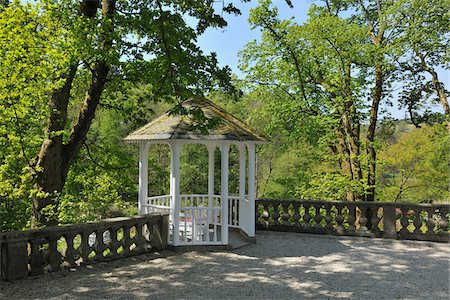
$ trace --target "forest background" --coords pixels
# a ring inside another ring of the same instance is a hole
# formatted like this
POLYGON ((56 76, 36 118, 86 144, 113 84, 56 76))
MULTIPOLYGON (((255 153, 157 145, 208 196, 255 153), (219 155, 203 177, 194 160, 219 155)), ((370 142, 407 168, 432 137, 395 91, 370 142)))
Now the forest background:
MULTIPOLYGON (((262 132, 272 142, 258 148, 257 197, 358 201, 372 201, 428 203, 449 202, 449 153, 450 145, 448 92, 440 74, 450 66, 450 0, 352 1, 315 1, 310 4, 306 21, 302 23, 280 17, 275 2, 261 0, 250 12, 249 25, 261 32, 261 38, 249 42, 239 54, 241 77, 234 76, 229 67, 219 67, 215 53, 205 54, 195 43, 208 27, 226 27, 223 13, 239 14, 239 3, 224 3, 222 12, 218 12, 213 1, 104 1, 47 1, 28 3, 4 1, 0 9, 0 225, 2 231, 58 223, 84 222, 113 216, 135 214, 137 197, 137 148, 122 141, 125 136, 167 110, 180 113, 179 104, 192 95, 204 95, 262 132), (381 113, 382 108, 393 104, 408 111, 406 119, 398 120, 381 113)), ((181 193, 207 193, 207 151, 203 146, 185 146, 182 153, 181 193)), ((167 145, 151 145, 149 161, 149 195, 168 194, 170 151, 167 145)), ((232 146, 230 158, 230 194, 238 192, 238 153, 232 146)), ((220 170, 216 169, 216 189, 220 189, 220 170)), ((295 1, 284 1, 283 5, 296 6, 295 1)), ((218 152, 216 166, 220 165, 218 152)))

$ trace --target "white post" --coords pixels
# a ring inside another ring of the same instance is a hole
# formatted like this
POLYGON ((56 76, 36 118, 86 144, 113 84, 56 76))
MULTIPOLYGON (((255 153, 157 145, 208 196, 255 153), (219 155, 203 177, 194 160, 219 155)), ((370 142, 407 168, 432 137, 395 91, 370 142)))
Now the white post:
POLYGON ((145 214, 145 206, 148 196, 148 158, 149 144, 145 142, 139 144, 139 182, 138 211, 139 215, 145 214))
POLYGON ((173 217, 173 235, 172 239, 174 247, 179 245, 179 226, 180 220, 180 157, 182 145, 178 141, 174 141, 171 145, 171 180, 171 195, 173 203, 173 211, 172 209, 173 217))
POLYGON ((214 176, 215 162, 214 157, 215 159, 215 153, 216 145, 214 144, 209 144, 207 145, 208 153, 208 223, 212 223, 212 214, 211 214, 214 202, 214 176))
POLYGON ((239 217, 239 228, 243 230, 247 233, 248 229, 248 225, 245 223, 247 222, 246 218, 248 207, 248 203, 246 203, 246 149, 245 144, 238 144, 239 156, 239 217))
POLYGON ((223 144, 221 148, 222 151, 221 156, 221 238, 222 244, 227 245, 228 243, 228 172, 229 164, 228 160, 229 154, 229 144, 223 144))
POLYGON ((247 233, 249 237, 255 237, 255 174, 255 167, 256 163, 255 154, 255 143, 250 143, 246 146, 248 146, 249 158, 248 167, 249 171, 248 182, 248 199, 249 203, 248 218, 248 231, 247 233))

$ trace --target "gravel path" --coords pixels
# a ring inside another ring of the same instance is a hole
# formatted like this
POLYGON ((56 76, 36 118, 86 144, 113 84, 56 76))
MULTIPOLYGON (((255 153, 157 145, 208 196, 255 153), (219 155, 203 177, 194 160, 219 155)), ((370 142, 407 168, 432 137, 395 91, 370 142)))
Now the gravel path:
POLYGON ((300 299, 304 298, 323 299, 345 298, 366 299, 450 299, 450 245, 446 244, 346 237, 339 237, 262 231, 257 233, 257 244, 228 252, 177 252, 165 250, 160 253, 119 260, 109 263, 102 263, 72 271, 65 271, 38 276, 11 283, 3 283, 0 287, 0 299, 273 299, 300 299))

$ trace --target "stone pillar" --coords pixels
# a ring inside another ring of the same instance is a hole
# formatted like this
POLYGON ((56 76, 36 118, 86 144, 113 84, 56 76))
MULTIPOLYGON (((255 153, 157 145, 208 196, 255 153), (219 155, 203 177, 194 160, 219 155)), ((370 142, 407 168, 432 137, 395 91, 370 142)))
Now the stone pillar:
POLYGON ((0 249, 1 253, 0 257, 1 259, 0 263, 1 265, 1 280, 6 281, 11 281, 28 277, 28 261, 27 240, 19 237, 22 233, 18 231, 15 232, 12 232, 3 234, 2 241, 0 245, 0 249))
POLYGON ((382 207, 383 209, 383 238, 393 239, 397 239, 396 222, 396 206, 398 206, 394 203, 383 203, 382 207))

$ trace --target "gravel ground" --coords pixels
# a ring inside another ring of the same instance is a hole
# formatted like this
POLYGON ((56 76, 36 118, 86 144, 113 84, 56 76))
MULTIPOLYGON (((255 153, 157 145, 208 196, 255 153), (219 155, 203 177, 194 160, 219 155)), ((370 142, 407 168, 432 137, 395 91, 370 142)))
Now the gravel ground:
POLYGON ((152 255, 144 255, 86 267, 38 276, 10 283, 3 283, 0 287, 0 299, 273 299, 288 299, 301 298, 326 299, 343 298, 368 299, 450 299, 450 244, 345 237, 341 237, 257 231, 257 244, 227 252, 183 252, 166 250, 152 255))

